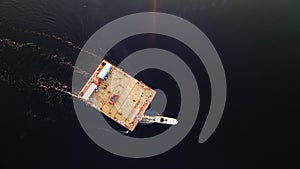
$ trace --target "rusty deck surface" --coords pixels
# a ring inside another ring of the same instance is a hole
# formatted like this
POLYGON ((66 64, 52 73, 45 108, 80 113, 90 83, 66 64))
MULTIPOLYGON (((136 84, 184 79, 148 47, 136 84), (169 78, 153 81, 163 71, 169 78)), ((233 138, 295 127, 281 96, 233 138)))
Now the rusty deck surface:
MULTIPOLYGON (((85 101, 115 121, 131 131, 133 131, 136 126, 138 122, 142 117, 145 111, 152 101, 156 93, 154 90, 147 86, 143 83, 132 77, 117 67, 112 65, 112 71, 108 75, 106 80, 101 81, 98 87, 98 92, 94 91, 88 99, 84 99, 85 101), (114 104, 108 103, 112 95, 119 95, 114 104)), ((95 79, 103 67, 101 64, 104 63, 110 63, 103 59, 99 66, 85 85, 79 94, 81 98, 92 84, 94 79, 95 79)))

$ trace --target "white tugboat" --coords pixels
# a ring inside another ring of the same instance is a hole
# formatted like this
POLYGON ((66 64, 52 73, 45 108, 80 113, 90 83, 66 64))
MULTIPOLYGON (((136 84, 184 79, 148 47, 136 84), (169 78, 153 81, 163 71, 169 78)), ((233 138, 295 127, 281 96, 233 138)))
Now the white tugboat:
POLYGON ((162 115, 156 116, 152 116, 146 115, 144 114, 140 122, 143 123, 149 124, 152 123, 157 123, 170 125, 174 125, 178 124, 178 120, 174 118, 161 116, 162 115))

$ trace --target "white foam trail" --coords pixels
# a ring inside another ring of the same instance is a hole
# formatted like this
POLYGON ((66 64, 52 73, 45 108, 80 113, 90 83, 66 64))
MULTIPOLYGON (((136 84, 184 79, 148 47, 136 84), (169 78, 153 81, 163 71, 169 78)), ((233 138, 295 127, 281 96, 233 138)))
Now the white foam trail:
MULTIPOLYGON (((22 89, 20 86, 23 86, 23 89, 25 84, 28 86, 36 86, 44 90, 46 93, 52 89, 58 92, 66 94, 70 96, 78 98, 79 97, 71 92, 71 88, 66 85, 62 84, 57 80, 41 78, 38 79, 36 85, 32 82, 25 82, 21 79, 16 79, 8 72, 2 68, 0 76, 0 80, 5 82, 8 84, 18 88, 18 89, 22 89)), ((52 52, 49 52, 44 48, 37 45, 32 42, 19 42, 6 38, 0 40, 0 52, 2 48, 9 47, 18 50, 24 47, 30 46, 39 51, 43 51, 50 60, 55 61, 61 65, 67 66, 73 68, 74 72, 78 73, 86 77, 90 77, 91 73, 73 65, 71 61, 66 61, 67 57, 61 56, 52 52)), ((56 35, 53 35, 41 32, 38 32, 30 30, 23 30, 18 28, 12 27, 7 27, 15 31, 33 34, 38 36, 56 40, 59 42, 64 44, 74 49, 83 51, 89 55, 93 56, 98 58, 98 55, 94 54, 93 52, 87 51, 83 49, 74 43, 70 41, 56 35)), ((48 97, 52 97, 49 94, 48 97)), ((62 97, 64 96, 59 96, 62 97)))
MULTIPOLYGON (((67 57, 56 54, 46 52, 48 58, 49 58, 53 61, 55 61, 59 63, 60 65, 64 65, 73 68, 75 72, 80 74, 84 76, 85 77, 90 77, 91 75, 91 73, 84 70, 76 66, 73 66, 72 62, 71 61, 67 61, 65 60, 67 57)), ((31 42, 22 43, 20 42, 14 41, 10 39, 4 38, 6 39, 0 39, 0 43, 4 44, 14 49, 16 49, 18 50, 23 47, 30 46, 36 48, 38 51, 43 50, 47 50, 31 42)))
MULTIPOLYGON (((80 50, 85 53, 94 57, 99 58, 99 55, 96 54, 90 51, 86 50, 81 47, 77 45, 73 42, 65 38, 63 38, 57 35, 45 33, 44 32, 40 32, 31 30, 25 30, 18 28, 10 26, 5 25, 5 27, 6 27, 14 31, 20 32, 27 33, 42 37, 50 39, 53 39, 70 47, 77 50, 80 50)), ((0 24, 0 26, 3 26, 1 23, 0 24)))
POLYGON ((145 115, 152 116, 159 116, 163 114, 153 111, 147 110, 145 113, 145 115))
POLYGON ((124 134, 128 134, 129 132, 129 130, 125 131, 109 130, 109 129, 102 128, 98 128, 96 129, 101 130, 106 132, 115 133, 119 133, 117 134, 121 133, 124 134))
MULTIPOLYGON (((48 96, 49 99, 51 96, 48 91, 52 89, 58 92, 66 94, 70 96, 78 98, 78 96, 77 95, 72 93, 71 87, 65 84, 63 84, 59 81, 51 78, 44 78, 40 76, 37 80, 36 82, 28 81, 24 81, 23 79, 15 78, 12 72, 8 71, 10 70, 10 66, 2 61, 1 65, 7 65, 5 66, 1 66, 0 69, 0 80, 10 86, 12 86, 18 89, 19 90, 24 90, 28 87, 36 87, 40 88, 44 90, 48 96)), ((78 73, 86 77, 90 77, 91 73, 85 71, 78 67, 73 66, 71 62, 65 61, 66 57, 60 56, 56 54, 52 54, 47 52, 43 52, 48 56, 44 59, 48 58, 52 61, 54 61, 61 65, 67 66, 71 68, 73 68, 74 72, 78 73)), ((4 39, 0 39, 0 45, 2 45, 2 49, 4 47, 8 47, 19 50, 19 49, 23 47, 30 46, 38 50, 46 50, 38 46, 33 43, 29 42, 24 43, 15 41, 6 38, 4 39)), ((57 96, 58 95, 54 96, 59 99, 64 97, 63 95, 57 96)))
POLYGON ((66 94, 73 97, 80 98, 77 95, 72 93, 71 91, 71 87, 67 86, 66 84, 62 84, 60 81, 52 79, 48 79, 41 77, 37 80, 37 83, 38 87, 39 87, 45 90, 46 91, 48 91, 52 89, 59 92, 66 94))
POLYGON ((64 65, 70 67, 74 69, 74 72, 78 73, 84 76, 85 77, 90 77, 92 74, 91 73, 84 70, 76 66, 72 66, 74 65, 70 62, 65 61, 62 57, 58 57, 58 55, 57 54, 53 54, 48 56, 51 60, 57 61, 59 64, 64 65))
POLYGON ((20 48, 32 45, 34 44, 30 42, 23 43, 17 42, 6 38, 4 39, 0 39, 0 43, 4 43, 4 44, 8 45, 8 46, 18 50, 20 48))

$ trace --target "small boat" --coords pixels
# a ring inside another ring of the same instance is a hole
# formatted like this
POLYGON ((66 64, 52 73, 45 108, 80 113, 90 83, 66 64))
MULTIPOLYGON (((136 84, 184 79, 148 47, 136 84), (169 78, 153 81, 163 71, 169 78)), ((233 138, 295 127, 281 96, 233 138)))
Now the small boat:
POLYGON ((178 123, 177 119, 172 118, 168 117, 160 116, 155 116, 154 122, 156 123, 167 124, 172 125, 176 125, 178 123))

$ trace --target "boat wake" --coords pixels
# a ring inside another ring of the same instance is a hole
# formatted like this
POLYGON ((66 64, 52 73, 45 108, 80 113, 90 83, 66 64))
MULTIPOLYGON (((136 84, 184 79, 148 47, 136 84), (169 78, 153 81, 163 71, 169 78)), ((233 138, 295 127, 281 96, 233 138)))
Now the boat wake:
MULTIPOLYGON (((58 36, 34 31, 17 29, 18 28, 5 27, 11 32, 18 32, 31 34, 32 40, 31 38, 24 40, 17 40, 11 37, 0 38, 0 84, 16 90, 23 94, 31 91, 27 97, 36 97, 37 94, 31 94, 32 92, 37 93, 42 93, 44 96, 43 101, 51 107, 55 107, 69 98, 78 98, 76 92, 72 93, 72 76, 74 72, 85 78, 89 78, 91 76, 91 72, 86 71, 79 67, 74 66, 78 54, 81 50, 89 55, 89 56, 98 58, 98 56, 92 52, 83 49, 71 41, 58 36), (55 42, 56 45, 44 43, 40 44, 39 41, 45 41, 45 38, 55 42), (59 46, 59 49, 53 49, 53 46, 59 46), (64 48, 60 47, 67 46, 64 48)), ((32 115, 32 117, 37 117, 38 113, 33 111, 38 111, 32 98, 28 106, 28 110, 25 116, 32 115)), ((0 33, 0 37, 6 36, 5 32, 0 33)), ((40 115, 45 117, 44 119, 48 118, 44 113, 40 113, 40 115)))

